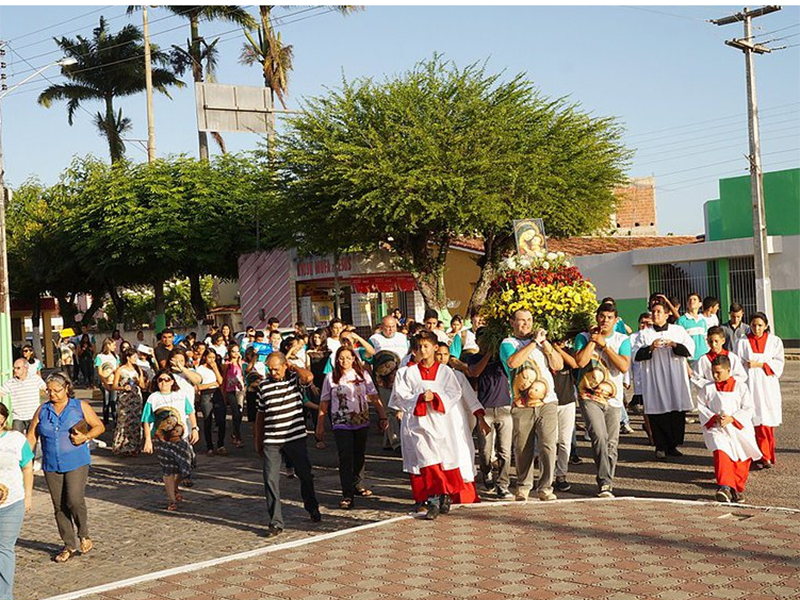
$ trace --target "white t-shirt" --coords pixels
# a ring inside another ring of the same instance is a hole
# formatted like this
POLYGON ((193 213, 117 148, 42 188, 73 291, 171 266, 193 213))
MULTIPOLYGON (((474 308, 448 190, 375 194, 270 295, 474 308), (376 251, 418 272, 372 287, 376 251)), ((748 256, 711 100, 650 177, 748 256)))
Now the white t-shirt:
POLYGON ((392 337, 387 337, 381 332, 373 334, 369 339, 369 343, 374 347, 376 353, 383 350, 387 350, 392 352, 400 359, 408 353, 408 342, 406 337, 403 333, 395 332, 392 337))
POLYGON ((329 337, 326 340, 326 344, 332 355, 335 355, 336 351, 342 346, 340 340, 329 337))
POLYGON ((719 320, 717 314, 713 314, 708 316, 703 315, 701 312, 699 316, 703 318, 706 322, 708 328, 719 325, 719 320))
POLYGON ((11 418, 15 420, 28 421, 32 419, 34 414, 40 403, 40 391, 46 388, 44 381, 37 374, 29 373, 25 380, 19 380, 14 378, 7 380, 0 388, 0 395, 9 395, 11 399, 11 418))
POLYGON ((0 432, 0 508, 4 508, 24 499, 24 483, 21 468, 29 463, 33 458, 33 454, 24 435, 16 431, 0 432))
POLYGON ((228 356, 228 349, 224 343, 220 345, 214 345, 208 346, 214 350, 218 358, 223 359, 228 356))
POLYGON ((195 397, 195 388, 193 384, 180 373, 173 373, 176 381, 181 391, 189 403, 193 405, 195 397))
POLYGON ((216 375, 214 371, 205 365, 202 365, 195 368, 196 372, 201 375, 202 379, 201 385, 215 384, 214 387, 218 387, 216 375))
POLYGON ((184 424, 183 438, 188 440, 191 433, 191 426, 188 415, 194 412, 193 402, 189 401, 183 392, 179 391, 167 394, 163 394, 159 392, 152 393, 145 404, 142 417, 142 422, 153 424, 155 413, 161 409, 168 408, 172 409, 177 412, 184 424))

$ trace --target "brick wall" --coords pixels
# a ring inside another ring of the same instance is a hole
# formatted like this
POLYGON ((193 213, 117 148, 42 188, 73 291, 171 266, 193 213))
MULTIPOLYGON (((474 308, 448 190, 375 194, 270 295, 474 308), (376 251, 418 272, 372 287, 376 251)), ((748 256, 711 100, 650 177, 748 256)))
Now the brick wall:
POLYGON ((633 178, 627 186, 616 188, 614 192, 617 198, 617 206, 616 213, 612 215, 612 228, 617 231, 617 235, 657 235, 657 223, 654 178, 650 177, 645 178, 633 178))

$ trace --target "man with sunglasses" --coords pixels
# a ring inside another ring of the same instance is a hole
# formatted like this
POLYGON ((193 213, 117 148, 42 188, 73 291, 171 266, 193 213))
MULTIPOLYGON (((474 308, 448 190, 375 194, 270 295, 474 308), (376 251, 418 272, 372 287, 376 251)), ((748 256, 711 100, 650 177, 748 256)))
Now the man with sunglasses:
POLYGON ((41 403, 42 393, 46 387, 44 382, 38 374, 29 372, 29 364, 26 359, 20 358, 13 362, 13 377, 4 383, 0 389, 0 402, 6 405, 9 409, 10 415, 6 426, 25 434, 34 414, 41 403))

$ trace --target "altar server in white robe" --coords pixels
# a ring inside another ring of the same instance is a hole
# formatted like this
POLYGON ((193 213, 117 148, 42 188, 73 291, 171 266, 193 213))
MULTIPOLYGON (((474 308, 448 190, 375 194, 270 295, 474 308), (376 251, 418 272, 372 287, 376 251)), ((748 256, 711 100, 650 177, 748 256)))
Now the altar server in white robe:
POLYGON ((707 340, 710 350, 697 361, 691 377, 692 383, 700 389, 700 395, 707 385, 714 382, 712 374, 712 362, 715 357, 721 355, 728 356, 730 363, 730 375, 740 383, 746 384, 747 378, 747 372, 744 367, 741 360, 737 355, 724 349, 725 339, 725 333, 722 327, 718 326, 714 326, 709 328, 707 335, 707 340))
POLYGON ((632 350, 635 360, 641 364, 644 410, 648 416, 656 449, 655 455, 661 461, 668 456, 683 456, 678 447, 684 443, 685 427, 685 413, 692 409, 689 372, 687 361, 694 353, 694 342, 683 327, 667 323, 669 310, 663 300, 655 299, 651 306, 653 323, 652 327, 642 330, 636 345, 632 350))
MULTIPOLYGON (((434 519, 440 514, 448 513, 453 500, 464 503, 479 501, 474 486, 474 453, 467 456, 471 432, 465 425, 462 404, 462 389, 452 369, 435 361, 434 355, 439 341, 432 332, 422 331, 411 340, 415 362, 398 370, 389 406, 402 413, 401 440, 404 471, 410 474, 412 493, 418 509, 425 509, 425 518, 434 519)), ((482 420, 483 414, 482 407, 475 416, 482 420)))
POLYGON ((731 359, 729 355, 718 354, 711 362, 713 381, 706 386, 699 400, 698 406, 705 444, 713 453, 714 469, 718 488, 715 498, 721 502, 743 502, 743 494, 748 476, 751 462, 761 458, 762 454, 758 446, 752 420, 754 412, 753 402, 748 386, 734 378, 731 373, 731 359))
POLYGON ((782 400, 779 379, 784 371, 784 349, 782 340, 768 331, 768 321, 765 313, 757 312, 750 317, 750 331, 745 339, 741 339, 737 344, 737 352, 748 372, 748 386, 753 399, 755 410, 753 422, 755 427, 756 440, 763 455, 762 459, 754 463, 754 468, 758 470, 771 467, 776 462, 775 451, 775 430, 782 422, 782 400))

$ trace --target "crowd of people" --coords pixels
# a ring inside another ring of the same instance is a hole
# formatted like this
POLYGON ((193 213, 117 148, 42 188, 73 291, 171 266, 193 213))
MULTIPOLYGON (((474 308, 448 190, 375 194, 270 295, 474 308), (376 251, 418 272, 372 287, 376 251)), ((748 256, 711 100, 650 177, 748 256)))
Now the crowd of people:
POLYGON ((32 493, 34 449, 38 452, 64 548, 53 558, 59 563, 91 550, 85 495, 90 463, 89 443, 113 425, 112 453, 124 457, 154 453, 161 467, 168 511, 178 511, 196 465, 195 446, 201 441, 208 457, 228 455, 228 444, 243 448, 243 418, 253 425, 254 450, 262 459, 269 538, 284 530, 280 498, 280 469, 299 479, 303 504, 313 522, 321 519, 307 446, 307 431, 313 431, 318 449, 326 446, 326 432, 331 431, 338 454, 342 509, 353 509, 359 498, 374 494, 365 483, 366 446, 374 410, 385 450, 402 455, 403 471, 409 475, 415 513, 429 521, 449 512, 452 503, 478 502, 477 479, 498 499, 551 501, 570 489, 568 466, 577 461, 577 417, 580 413, 596 469, 597 496, 613 498, 620 432, 630 432, 628 410, 643 412, 645 429, 656 460, 674 460, 682 455, 686 423, 699 422, 706 445, 712 453, 719 502, 742 501, 749 470, 770 469, 775 463, 775 430, 781 423, 780 379, 784 363, 782 340, 770 332, 766 314, 754 313, 745 324, 743 307, 733 303, 727 323, 718 322, 719 301, 690 293, 683 315, 676 300, 654 293, 634 332, 620 319, 614 299, 604 298, 596 311, 596 325, 568 339, 551 339, 545 330, 535 328, 530 311, 516 310, 507 339, 495 340, 477 310, 468 320, 454 315, 447 330, 436 311, 428 310, 422 323, 405 318, 398 309, 385 316, 367 339, 335 317, 322 329, 309 331, 299 322, 291 333, 281 332, 278 319, 270 319, 266 331, 248 327, 238 340, 227 324, 203 337, 163 330, 154 349, 141 342, 129 343, 115 335, 102 341, 95 355, 95 340, 87 330, 77 337, 75 359, 42 380, 32 348, 14 363, 14 377, 0 387, 0 595, 9 598, 13 578, 14 544, 32 493), (75 397, 73 381, 98 384, 103 394, 102 415, 75 397), (86 356, 91 356, 92 372, 85 372, 86 356))

